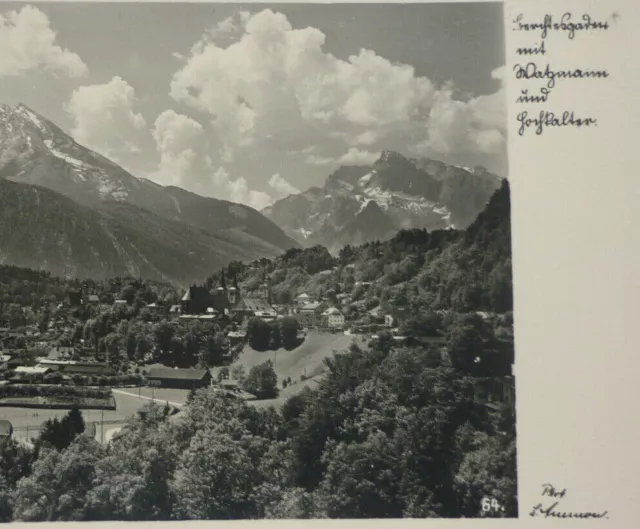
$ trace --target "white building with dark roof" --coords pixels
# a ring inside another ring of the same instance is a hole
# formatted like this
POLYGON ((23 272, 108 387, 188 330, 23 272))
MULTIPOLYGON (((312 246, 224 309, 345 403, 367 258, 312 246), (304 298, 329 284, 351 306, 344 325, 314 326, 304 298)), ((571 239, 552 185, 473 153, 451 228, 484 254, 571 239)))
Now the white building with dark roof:
POLYGON ((326 326, 330 328, 339 329, 343 328, 345 324, 345 317, 339 309, 332 307, 323 312, 322 315, 323 321, 326 326))

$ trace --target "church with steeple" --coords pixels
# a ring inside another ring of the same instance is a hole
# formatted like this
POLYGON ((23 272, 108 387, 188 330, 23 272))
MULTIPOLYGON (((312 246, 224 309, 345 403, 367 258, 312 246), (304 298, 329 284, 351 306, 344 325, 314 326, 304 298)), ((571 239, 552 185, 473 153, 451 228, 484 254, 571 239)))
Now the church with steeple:
POLYGON ((265 319, 273 319, 278 315, 272 305, 272 292, 270 279, 264 272, 262 282, 254 296, 244 295, 238 286, 236 274, 233 273, 232 286, 227 286, 227 281, 223 270, 220 274, 218 285, 215 289, 209 290, 204 286, 192 285, 186 292, 181 301, 181 312, 183 316, 190 315, 194 316, 203 315, 232 318, 241 321, 246 318, 256 316, 265 319))

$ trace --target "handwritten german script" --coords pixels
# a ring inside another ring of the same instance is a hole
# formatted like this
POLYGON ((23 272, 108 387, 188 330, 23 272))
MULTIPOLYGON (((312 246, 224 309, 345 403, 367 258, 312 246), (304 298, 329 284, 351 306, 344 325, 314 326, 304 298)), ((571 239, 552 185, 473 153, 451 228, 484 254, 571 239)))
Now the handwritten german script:
POLYGON ((528 20, 524 14, 518 14, 512 22, 514 31, 523 32, 530 44, 516 48, 516 55, 519 59, 513 67, 513 74, 516 80, 520 81, 516 104, 523 110, 517 111, 518 133, 521 137, 530 132, 541 136, 548 128, 561 127, 570 127, 577 128, 597 126, 598 120, 595 116, 583 115, 572 109, 554 108, 553 101, 554 91, 560 83, 601 82, 611 76, 606 69, 589 65, 568 67, 554 63, 552 47, 549 40, 550 35, 557 34, 569 44, 580 40, 580 34, 587 32, 607 32, 610 28, 610 20, 596 20, 586 13, 578 16, 568 12, 558 16, 547 14, 540 20, 528 20))

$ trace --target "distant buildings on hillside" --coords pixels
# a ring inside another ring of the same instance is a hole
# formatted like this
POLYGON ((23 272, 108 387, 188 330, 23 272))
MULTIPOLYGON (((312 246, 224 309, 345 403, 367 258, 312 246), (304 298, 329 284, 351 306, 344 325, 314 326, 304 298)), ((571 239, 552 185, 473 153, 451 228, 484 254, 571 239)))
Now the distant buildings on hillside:
POLYGON ((225 318, 241 322, 247 318, 258 317, 267 320, 273 320, 277 318, 278 314, 271 301, 272 296, 270 280, 266 277, 264 282, 260 285, 258 292, 252 295, 246 295, 236 286, 227 287, 223 280, 215 290, 210 290, 203 286, 192 285, 183 296, 179 308, 175 306, 171 307, 170 314, 180 314, 181 319, 215 320, 225 318))

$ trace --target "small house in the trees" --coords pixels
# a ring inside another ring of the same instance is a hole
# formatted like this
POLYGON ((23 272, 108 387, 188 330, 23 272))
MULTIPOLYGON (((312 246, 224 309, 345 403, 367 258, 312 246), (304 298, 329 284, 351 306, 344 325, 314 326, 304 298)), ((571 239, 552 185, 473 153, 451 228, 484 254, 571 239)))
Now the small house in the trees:
POLYGON ((296 297, 296 303, 300 306, 302 306, 311 303, 315 301, 315 299, 310 296, 310 295, 306 293, 302 293, 296 297))
POLYGON ((322 319, 325 326, 332 329, 343 329, 345 322, 345 317, 339 309, 333 307, 328 309, 322 313, 322 319))
POLYGON ((299 308, 299 318, 302 324, 312 327, 319 325, 321 323, 322 313, 328 308, 325 302, 311 302, 304 305, 299 308))
POLYGON ((87 296, 87 303, 91 305, 98 305, 100 302, 100 300, 98 296, 94 294, 91 294, 87 296))

